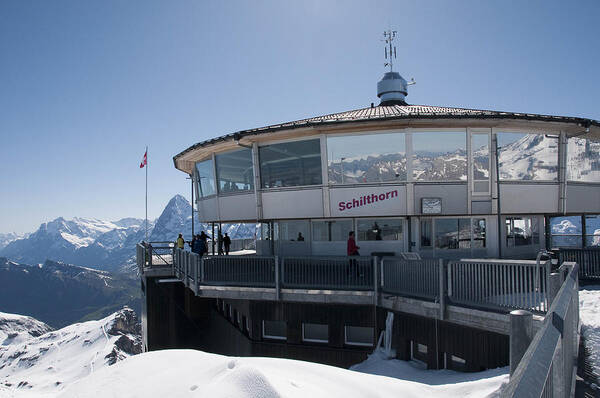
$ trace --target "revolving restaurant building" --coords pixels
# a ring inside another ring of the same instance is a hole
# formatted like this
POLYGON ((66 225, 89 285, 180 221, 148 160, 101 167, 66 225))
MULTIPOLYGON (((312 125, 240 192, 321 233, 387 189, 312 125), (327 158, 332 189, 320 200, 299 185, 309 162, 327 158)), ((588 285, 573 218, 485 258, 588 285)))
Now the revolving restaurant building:
POLYGON ((237 132, 195 144, 174 157, 175 167, 191 176, 195 181, 196 204, 201 221, 211 223, 258 223, 257 254, 289 256, 300 255, 345 255, 348 232, 354 229, 361 256, 377 252, 418 252, 423 257, 460 258, 503 257, 532 258, 541 249, 560 246, 600 246, 600 122, 581 118, 406 104, 407 82, 396 72, 388 72, 378 84, 380 105, 237 132))

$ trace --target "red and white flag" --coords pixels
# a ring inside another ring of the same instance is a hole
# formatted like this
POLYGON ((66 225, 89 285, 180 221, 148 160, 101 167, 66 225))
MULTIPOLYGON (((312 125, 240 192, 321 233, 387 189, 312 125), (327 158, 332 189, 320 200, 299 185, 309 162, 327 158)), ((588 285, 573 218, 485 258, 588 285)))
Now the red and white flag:
POLYGON ((146 151, 143 157, 143 159, 140 165, 140 168, 142 168, 147 165, 147 151, 146 151))

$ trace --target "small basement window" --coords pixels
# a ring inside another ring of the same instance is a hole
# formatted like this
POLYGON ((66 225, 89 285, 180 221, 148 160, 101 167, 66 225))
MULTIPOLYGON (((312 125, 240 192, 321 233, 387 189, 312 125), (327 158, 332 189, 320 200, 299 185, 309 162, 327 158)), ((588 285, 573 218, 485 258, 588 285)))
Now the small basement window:
POLYGON ((324 324, 302 323, 302 340, 306 342, 328 343, 328 325, 324 324))
POLYGON ((372 327, 349 326, 345 326, 345 345, 366 346, 373 347, 373 334, 374 332, 372 327))
POLYGON ((273 321, 263 320, 263 338, 272 339, 283 340, 287 340, 286 325, 286 321, 273 321))

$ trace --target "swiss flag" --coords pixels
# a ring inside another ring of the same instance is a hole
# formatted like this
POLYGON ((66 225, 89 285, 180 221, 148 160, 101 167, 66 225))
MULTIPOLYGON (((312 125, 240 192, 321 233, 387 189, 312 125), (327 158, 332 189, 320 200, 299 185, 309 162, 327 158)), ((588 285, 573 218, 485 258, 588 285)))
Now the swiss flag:
POLYGON ((146 151, 143 157, 143 159, 140 165, 140 168, 142 168, 147 165, 147 151, 146 151))

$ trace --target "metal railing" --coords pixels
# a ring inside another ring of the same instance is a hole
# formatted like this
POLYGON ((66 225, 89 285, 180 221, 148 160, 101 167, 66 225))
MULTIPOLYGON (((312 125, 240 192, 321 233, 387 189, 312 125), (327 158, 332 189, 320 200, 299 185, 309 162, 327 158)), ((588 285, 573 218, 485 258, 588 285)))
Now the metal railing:
POLYGON ((362 256, 341 257, 335 256, 321 256, 317 257, 287 257, 281 258, 281 287, 339 290, 373 290, 374 266, 373 267, 374 258, 362 256))
POLYGON ((559 263, 568 262, 576 262, 580 265, 579 278, 582 279, 600 279, 600 247, 590 247, 588 248, 560 248, 558 251, 559 263))
POLYGON ((409 260, 399 257, 384 257, 381 261, 381 291, 388 293, 405 296, 410 296, 434 300, 440 298, 440 278, 443 277, 443 260, 433 259, 409 260))
MULTIPOLYGON (((557 291, 559 285, 553 284, 549 290, 550 259, 536 266, 535 261, 515 260, 470 260, 452 261, 445 265, 441 259, 408 260, 398 257, 359 257, 320 256, 308 257, 247 256, 201 256, 176 248, 172 264, 174 275, 196 291, 200 285, 276 288, 278 295, 281 288, 290 289, 347 290, 381 292, 392 295, 412 297, 444 303, 446 299, 451 303, 471 307, 506 312, 516 309, 523 309, 539 313, 547 312, 549 305, 549 296, 557 291)), ((143 263, 144 249, 143 245, 138 251, 138 266, 143 263)))
POLYGON ((448 265, 448 297, 450 302, 471 306, 502 310, 523 309, 538 312, 545 312, 548 308, 548 280, 551 269, 551 260, 543 262, 538 266, 535 261, 517 260, 473 260, 452 261, 448 265))
POLYGON ((503 389, 501 396, 506 398, 519 397, 547 397, 560 398, 573 396, 574 392, 579 339, 579 286, 578 281, 579 265, 575 263, 564 263, 571 268, 566 279, 563 283, 546 316, 541 329, 537 332, 507 385, 503 389))
POLYGON ((275 287, 276 280, 275 276, 276 262, 276 258, 272 256, 212 256, 202 258, 200 265, 198 283, 208 285, 235 286, 268 287, 275 287))

